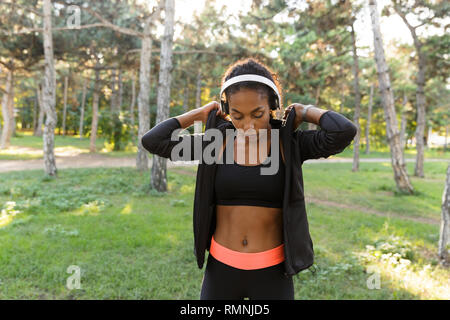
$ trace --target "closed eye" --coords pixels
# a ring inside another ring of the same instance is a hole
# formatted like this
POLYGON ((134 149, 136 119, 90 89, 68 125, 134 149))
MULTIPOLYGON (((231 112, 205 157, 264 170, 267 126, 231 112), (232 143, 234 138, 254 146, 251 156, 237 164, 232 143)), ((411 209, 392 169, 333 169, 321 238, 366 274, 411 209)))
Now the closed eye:
MULTIPOLYGON (((261 118, 264 114, 264 112, 260 112, 256 115, 253 116, 256 118, 261 118)), ((238 120, 244 119, 242 118, 244 117, 240 117, 238 118, 234 116, 235 119, 238 120)))

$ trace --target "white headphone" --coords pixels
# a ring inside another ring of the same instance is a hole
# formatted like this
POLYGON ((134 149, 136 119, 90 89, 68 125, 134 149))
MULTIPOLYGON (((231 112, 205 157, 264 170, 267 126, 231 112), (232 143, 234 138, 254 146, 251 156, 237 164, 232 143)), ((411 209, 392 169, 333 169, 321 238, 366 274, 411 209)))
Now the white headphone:
POLYGON ((279 109, 281 104, 281 99, 277 88, 274 82, 267 78, 259 75, 251 74, 238 75, 240 76, 233 77, 225 82, 222 86, 220 93, 220 98, 222 110, 224 113, 228 114, 228 102, 222 101, 222 95, 225 89, 231 85, 240 82, 247 81, 251 81, 263 83, 267 85, 273 89, 277 96, 276 102, 277 104, 276 109, 279 109))

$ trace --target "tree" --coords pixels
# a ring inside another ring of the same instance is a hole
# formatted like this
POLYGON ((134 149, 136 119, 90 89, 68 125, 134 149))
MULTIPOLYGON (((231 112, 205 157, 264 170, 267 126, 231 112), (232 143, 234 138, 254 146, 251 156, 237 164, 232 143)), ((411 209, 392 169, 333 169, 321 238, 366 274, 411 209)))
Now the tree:
POLYGON ((449 249, 448 247, 450 243, 450 164, 447 168, 446 181, 442 199, 442 205, 441 209, 442 213, 441 221, 440 234, 438 248, 438 254, 442 264, 446 263, 448 257, 448 253, 449 249))
POLYGON ((140 65, 139 79, 138 112, 139 125, 138 134, 138 153, 136 159, 136 165, 137 169, 143 171, 148 169, 148 159, 146 150, 143 148, 140 137, 141 137, 149 130, 150 124, 149 104, 150 86, 150 73, 151 63, 152 41, 151 35, 152 21, 150 17, 145 20, 143 36, 141 42, 140 65))
POLYGON ((44 120, 44 114, 43 100, 42 91, 43 85, 42 81, 37 81, 36 90, 36 96, 37 104, 39 108, 38 118, 36 126, 33 135, 38 137, 42 137, 43 131, 42 133, 42 128, 44 120))
POLYGON ((63 135, 66 135, 66 124, 67 106, 67 94, 69 78, 67 75, 64 78, 64 98, 63 117, 62 123, 63 131, 63 135))
POLYGON ((2 103, 2 109, 4 121, 4 125, 3 125, 0 143, 0 149, 4 149, 9 147, 14 125, 14 116, 13 112, 14 106, 14 78, 12 69, 8 69, 6 82, 5 89, 3 94, 2 103))
POLYGON ((353 65, 354 85, 355 104, 354 117, 354 122, 357 127, 357 132, 356 136, 354 140, 354 155, 353 162, 352 171, 359 171, 359 145, 361 133, 361 129, 359 123, 361 104, 361 95, 359 87, 359 64, 356 44, 356 40, 354 28, 354 23, 352 23, 351 26, 352 45, 353 53, 353 61, 354 61, 353 65))
MULTIPOLYGON (((424 49, 424 41, 420 39, 417 30, 419 28, 431 24, 436 24, 436 18, 444 18, 448 12, 448 3, 443 2, 434 4, 428 1, 412 1, 394 0, 392 5, 393 9, 401 18, 408 28, 413 39, 414 46, 416 50, 417 60, 417 73, 416 82, 417 86, 416 93, 417 122, 416 131, 416 146, 417 150, 415 170, 415 176, 424 177, 424 134, 426 122, 426 102, 425 89, 426 81, 427 53, 424 49), (406 16, 411 13, 414 14, 420 23, 414 26, 406 16), (431 12, 425 18, 421 18, 425 11, 431 12)), ((386 10, 389 11, 389 6, 386 10)))
POLYGON ((84 138, 83 137, 84 118, 85 108, 86 97, 87 87, 87 83, 88 83, 87 79, 84 79, 83 82, 82 96, 81 103, 80 119, 79 132, 80 139, 84 138))
POLYGON ((26 73, 34 65, 38 62, 42 53, 42 44, 38 36, 34 34, 10 34, 7 30, 14 30, 19 28, 23 25, 27 25, 33 22, 29 15, 38 16, 43 15, 33 9, 22 9, 24 0, 20 0, 12 2, 4 3, 0 1, 0 58, 1 74, 6 74, 4 89, 0 89, 3 94, 2 104, 4 124, 2 128, 2 136, 0 139, 0 148, 8 148, 10 144, 10 140, 15 131, 16 123, 14 115, 15 93, 14 87, 15 81, 20 73, 26 73))
POLYGON ((54 130, 56 126, 57 116, 55 107, 56 99, 56 75, 54 65, 53 40, 52 31, 52 7, 51 0, 44 0, 43 5, 43 20, 44 24, 43 33, 44 52, 45 60, 44 84, 43 89, 43 104, 46 117, 43 139, 44 165, 46 174, 52 176, 57 176, 57 171, 54 150, 54 130))
MULTIPOLYGON (((149 107, 150 83, 150 73, 152 46, 152 29, 155 23, 156 19, 159 19, 161 10, 163 7, 162 1, 160 1, 159 5, 153 9, 153 12, 145 17, 144 22, 144 28, 143 32, 137 31, 131 28, 120 26, 111 22, 98 13, 98 12, 95 8, 96 3, 89 3, 89 6, 81 6, 83 8, 99 21, 101 26, 106 27, 116 32, 130 36, 141 38, 140 61, 139 88, 138 102, 139 122, 138 136, 141 137, 145 132, 149 130, 149 123, 150 123, 148 107, 149 107)), ((140 138, 138 139, 138 153, 136 159, 137 170, 144 170, 148 169, 148 160, 147 153, 141 144, 140 138)), ((115 101, 112 102, 114 105, 115 101)), ((91 148, 93 147, 91 143, 91 148)))
POLYGON ((97 59, 97 62, 94 68, 95 73, 95 77, 93 93, 92 114, 91 132, 90 139, 90 152, 95 152, 96 150, 96 143, 98 123, 99 98, 100 96, 100 71, 101 67, 97 59))
MULTIPOLYGON (((163 38, 161 42, 161 58, 159 78, 158 88, 157 109, 157 117, 156 122, 158 123, 167 119, 169 115, 171 82, 172 60, 172 50, 174 30, 174 19, 175 7, 174 0, 165 0, 165 26, 163 38)), ((152 182, 152 187, 161 192, 167 190, 166 164, 167 159, 154 155, 153 158, 151 184, 152 182)))
POLYGON ((412 194, 414 190, 411 184, 407 173, 400 142, 394 100, 388 70, 388 66, 386 62, 379 22, 379 15, 376 2, 375 0, 370 0, 369 3, 372 25, 372 29, 374 36, 374 41, 375 59, 377 67, 379 86, 382 99, 386 124, 386 132, 389 145, 391 152, 391 161, 394 173, 394 178, 398 189, 401 192, 412 194))
POLYGON ((370 137, 369 139, 370 133, 370 127, 372 115, 373 99, 374 84, 373 83, 370 85, 369 102, 367 116, 367 121, 365 135, 366 145, 365 154, 369 154, 370 152, 370 137))

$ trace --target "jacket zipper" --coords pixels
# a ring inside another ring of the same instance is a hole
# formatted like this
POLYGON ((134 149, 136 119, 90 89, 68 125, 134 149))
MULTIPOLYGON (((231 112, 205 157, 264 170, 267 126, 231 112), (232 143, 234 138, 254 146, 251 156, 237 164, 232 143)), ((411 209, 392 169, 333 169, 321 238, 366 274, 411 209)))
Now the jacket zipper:
MULTIPOLYGON (((290 269, 293 269, 292 264, 292 257, 289 245, 289 240, 288 242, 289 236, 289 234, 287 226, 288 222, 288 216, 286 212, 286 219, 287 217, 285 224, 286 224, 285 228, 286 234, 285 244, 287 253, 288 263, 290 269)), ((290 113, 291 115, 292 109, 287 116, 285 120, 285 124, 287 124, 289 117, 290 113)), ((292 169, 292 163, 291 159, 287 159, 289 160, 289 164, 291 167, 292 169)), ((287 275, 287 272, 285 272, 285 275, 287 275)), ((288 205, 289 207, 289 202, 288 205)), ((294 111, 295 113, 295 110, 294 111)), ((284 149, 285 151, 285 148, 284 149)))

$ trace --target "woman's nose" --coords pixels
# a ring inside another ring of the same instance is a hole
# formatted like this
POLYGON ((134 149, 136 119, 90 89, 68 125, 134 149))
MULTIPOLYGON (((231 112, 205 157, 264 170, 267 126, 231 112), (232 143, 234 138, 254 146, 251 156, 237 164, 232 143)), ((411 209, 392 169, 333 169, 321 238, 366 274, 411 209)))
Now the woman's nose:
POLYGON ((255 128, 254 124, 255 123, 251 122, 244 125, 244 130, 245 132, 243 133, 248 134, 252 134, 252 132, 255 128))

